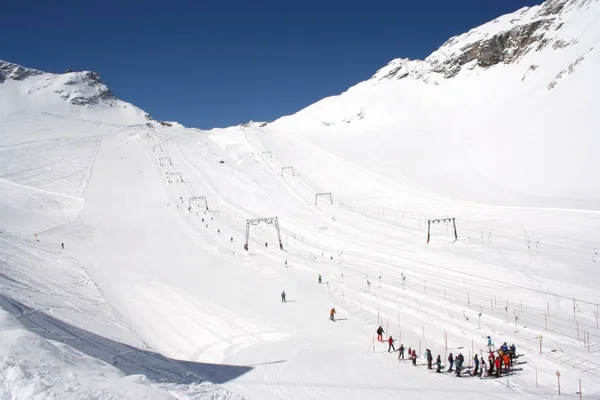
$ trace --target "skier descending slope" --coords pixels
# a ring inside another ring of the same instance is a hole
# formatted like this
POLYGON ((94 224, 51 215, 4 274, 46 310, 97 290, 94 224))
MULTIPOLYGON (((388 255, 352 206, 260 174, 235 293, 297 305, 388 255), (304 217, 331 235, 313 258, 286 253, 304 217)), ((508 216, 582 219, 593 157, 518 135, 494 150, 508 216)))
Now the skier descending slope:
POLYGON ((330 319, 331 321, 335 321, 335 316, 336 312, 335 308, 332 308, 330 312, 330 319))
POLYGON ((383 342, 383 340, 382 336, 385 332, 382 327, 383 326, 379 326, 376 332, 377 334, 377 339, 379 342, 383 342))
POLYGON ((281 300, 282 302, 286 302, 286 295, 285 291, 282 291, 281 296, 281 300))
POLYGON ((388 343, 388 351, 389 353, 392 349, 395 353, 396 350, 394 345, 394 341, 392 337, 393 336, 389 336, 388 343))

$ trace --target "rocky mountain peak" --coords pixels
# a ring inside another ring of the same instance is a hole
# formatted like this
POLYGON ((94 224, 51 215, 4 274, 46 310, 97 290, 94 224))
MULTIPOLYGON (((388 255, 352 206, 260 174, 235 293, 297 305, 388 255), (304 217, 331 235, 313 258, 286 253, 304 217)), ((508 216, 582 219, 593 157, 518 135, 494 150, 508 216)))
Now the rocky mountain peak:
POLYGON ((6 61, 0 60, 0 83, 2 83, 9 79, 14 80, 21 81, 29 77, 42 74, 44 72, 37 70, 23 67, 19 65, 12 63, 6 61))
POLYGON ((526 53, 539 51, 550 45, 552 49, 559 50, 576 43, 576 39, 572 37, 561 37, 562 26, 569 21, 574 11, 586 10, 599 0, 548 0, 538 6, 522 8, 511 14, 505 15, 463 34, 451 38, 438 49, 423 61, 419 60, 414 61, 403 59, 395 59, 375 74, 370 80, 399 79, 411 78, 419 79, 436 84, 445 79, 453 78, 466 68, 473 69, 478 67, 484 69, 500 64, 517 63, 526 53))
POLYGON ((101 82, 100 77, 97 73, 90 71, 73 72, 71 69, 62 74, 51 74, 38 70, 24 67, 20 65, 0 60, 0 84, 8 80, 19 81, 24 81, 29 80, 31 85, 29 92, 51 88, 53 93, 57 95, 62 99, 74 105, 85 106, 98 104, 103 101, 110 103, 116 101, 117 97, 110 91, 108 87, 101 82))

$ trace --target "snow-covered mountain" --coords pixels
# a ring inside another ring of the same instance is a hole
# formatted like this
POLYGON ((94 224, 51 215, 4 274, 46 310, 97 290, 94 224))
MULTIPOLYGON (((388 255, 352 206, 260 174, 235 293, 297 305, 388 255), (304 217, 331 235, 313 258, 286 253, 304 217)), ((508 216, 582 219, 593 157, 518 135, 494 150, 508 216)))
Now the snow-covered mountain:
POLYGON ((600 64, 600 2, 593 0, 549 0, 541 5, 516 11, 450 39, 424 60, 395 59, 369 79, 356 85, 341 95, 324 99, 291 116, 284 117, 271 124, 272 128, 299 133, 337 155, 364 160, 362 166, 396 179, 408 180, 429 190, 461 199, 498 204, 600 209, 600 186, 588 184, 594 179, 592 171, 600 170, 600 159, 596 155, 600 142, 597 132, 600 116, 596 109, 600 101, 600 80, 596 72, 600 64), (382 159, 386 161, 384 169, 378 167, 382 159))
POLYGON ((598 42, 600 38, 599 1, 551 0, 539 6, 520 10, 451 39, 424 61, 395 60, 364 82, 273 123, 251 121, 233 127, 206 131, 185 128, 176 123, 152 121, 142 110, 119 100, 90 72, 46 73, 0 61, 0 399, 91 399, 144 398, 177 400, 306 399, 359 400, 366 399, 547 399, 556 396, 556 371, 561 371, 562 396, 597 398, 600 394, 600 336, 598 323, 600 224, 598 170, 598 42), (423 353, 464 355, 467 376, 474 353, 487 359, 487 334, 498 344, 515 342, 519 356, 509 375, 460 379, 426 369, 423 353), (419 352, 416 368, 374 340, 379 325, 396 341, 419 352), (328 319, 331 308, 337 309, 335 323, 328 319))
POLYGON ((41 113, 48 113, 65 117, 82 119, 106 123, 127 125, 141 123, 148 121, 150 117, 143 111, 131 104, 118 99, 100 80, 98 74, 89 71, 75 72, 69 71, 62 74, 54 74, 48 73, 0 60, 0 117, 4 119, 11 115, 24 113, 28 114, 41 113))

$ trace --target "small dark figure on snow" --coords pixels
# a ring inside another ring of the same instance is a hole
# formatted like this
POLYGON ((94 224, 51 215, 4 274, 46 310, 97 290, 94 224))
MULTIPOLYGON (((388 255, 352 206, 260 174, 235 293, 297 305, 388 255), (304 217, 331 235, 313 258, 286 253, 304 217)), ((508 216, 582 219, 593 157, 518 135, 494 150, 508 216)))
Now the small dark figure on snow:
POLYGON ((322 278, 321 274, 319 274, 318 279, 318 283, 321 284, 322 282, 322 278))
POLYGON ((61 246, 63 250, 64 248, 64 243, 61 243, 61 246))
POLYGON ((398 358, 404 360, 404 353, 405 349, 402 343, 399 348, 399 354, 398 358))
POLYGON ((265 248, 268 248, 268 244, 267 241, 265 244, 265 248))
POLYGON ((479 358, 477 354, 476 353, 473 360, 474 362, 474 366, 473 375, 476 376, 478 375, 479 367, 479 358))
POLYGON ((379 326, 376 332, 377 334, 377 339, 379 342, 383 342, 383 338, 382 336, 385 332, 381 326, 379 326))
POLYGON ((431 352, 429 349, 426 349, 426 355, 427 365, 428 369, 432 370, 432 362, 433 360, 431 352))
POLYGON ((394 344, 394 340, 393 340, 392 336, 389 336, 388 343, 388 352, 390 352, 393 348, 393 351, 396 351, 394 344))
POLYGON ((439 354, 436 359, 436 373, 441 373, 441 357, 439 354))
POLYGON ((285 291, 282 291, 281 296, 281 300, 282 302, 286 302, 286 295, 285 291))
POLYGON ((336 312, 335 308, 332 308, 330 311, 330 320, 335 321, 335 316, 336 312))
POLYGON ((412 361, 412 365, 415 366, 418 364, 416 363, 417 357, 416 350, 413 349, 412 352, 411 357, 412 361))
POLYGON ((493 352, 490 352, 488 358, 488 363, 489 367, 488 371, 488 375, 491 376, 494 374, 495 358, 493 352))
POLYGON ((456 376, 459 377, 461 376, 461 371, 463 363, 462 358, 460 353, 459 356, 457 356, 455 360, 455 364, 456 376))
POLYGON ((450 353, 448 357, 449 367, 448 372, 452 372, 453 370, 454 362, 454 358, 452 353, 450 353))
POLYGON ((230 240, 232 244, 233 242, 233 237, 230 237, 230 240))
POLYGON ((511 344, 510 348, 509 346, 508 354, 510 358, 510 362, 511 368, 516 357, 516 348, 514 344, 511 344))
POLYGON ((285 265, 287 269, 288 263, 288 262, 289 261, 285 260, 285 265))

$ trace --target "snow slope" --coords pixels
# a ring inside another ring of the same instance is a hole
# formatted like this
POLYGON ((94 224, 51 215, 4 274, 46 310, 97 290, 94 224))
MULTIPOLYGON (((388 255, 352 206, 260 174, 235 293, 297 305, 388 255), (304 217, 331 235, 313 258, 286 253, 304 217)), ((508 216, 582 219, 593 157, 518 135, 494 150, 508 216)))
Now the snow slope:
MULTIPOLYGON (((3 387, 9 398, 47 397, 56 393, 94 398, 144 398, 366 399, 413 398, 510 399, 556 397, 556 370, 561 372, 562 395, 576 398, 581 379, 583 398, 600 397, 599 273, 600 223, 597 181, 589 178, 595 165, 594 68, 598 63, 593 50, 569 72, 567 61, 597 41, 598 1, 550 1, 539 7, 519 11, 445 43, 448 63, 436 57, 404 64, 408 72, 384 70, 348 91, 270 124, 254 123, 232 128, 201 131, 134 120, 126 109, 89 105, 90 118, 46 111, 58 108, 55 96, 6 113, 0 121, 0 291, 3 387), (470 370, 472 353, 484 354, 487 334, 498 344, 515 342, 520 356, 512 373, 496 379, 433 373, 424 366, 423 353, 428 347, 435 356, 462 353, 470 370), (387 352, 387 345, 374 342, 374 332, 379 325, 403 345, 418 349, 417 368, 387 352), (522 51, 556 35, 578 39, 567 47, 522 51), (521 27, 512 36, 512 56, 492 46, 510 26, 521 27), (459 240, 454 240, 452 223, 434 224, 427 245, 427 218, 455 216, 459 240), (278 217, 283 252, 273 224, 246 225, 247 218, 278 217), (557 68, 568 70, 549 90, 547 80, 557 68), (540 68, 522 70, 537 56, 540 68), (337 309, 337 322, 327 320, 330 308, 337 309), (540 20, 553 20, 531 31, 528 27, 540 20), (500 53, 502 62, 485 66, 500 53), (287 292, 287 303, 279 301, 282 289, 287 292), (333 205, 327 198, 316 193, 332 193, 333 205), (249 252, 243 249, 248 228, 249 252), (559 158, 561 169, 548 161, 559 158), (461 65, 473 53, 478 57, 461 65)), ((7 80, 0 87, 0 97, 30 96, 26 92, 4 91, 7 80)), ((29 85, 35 75, 12 85, 29 85)))
POLYGON ((294 115, 281 118, 272 124, 273 129, 295 133, 336 155, 351 160, 372 171, 396 180, 408 180, 428 190, 460 199, 499 205, 561 207, 599 210, 600 193, 598 185, 590 184, 600 166, 595 153, 600 146, 596 129, 600 122, 596 107, 600 86, 596 72, 598 63, 600 3, 586 0, 554 0, 504 16, 449 40, 424 61, 397 59, 376 73, 372 78, 353 87, 341 95, 324 99, 294 115))

